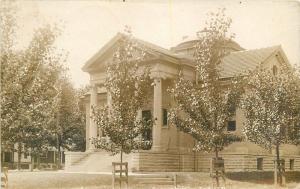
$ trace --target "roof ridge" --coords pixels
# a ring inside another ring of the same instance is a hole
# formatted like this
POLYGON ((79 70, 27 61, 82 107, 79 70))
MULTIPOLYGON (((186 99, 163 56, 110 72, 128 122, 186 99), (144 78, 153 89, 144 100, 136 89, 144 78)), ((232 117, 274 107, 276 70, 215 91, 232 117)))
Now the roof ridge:
POLYGON ((281 45, 273 45, 275 46, 270 46, 261 48, 251 49, 247 49, 239 51, 235 51, 229 53, 231 54, 238 53, 247 52, 261 50, 269 49, 273 48, 276 49, 281 47, 281 45))

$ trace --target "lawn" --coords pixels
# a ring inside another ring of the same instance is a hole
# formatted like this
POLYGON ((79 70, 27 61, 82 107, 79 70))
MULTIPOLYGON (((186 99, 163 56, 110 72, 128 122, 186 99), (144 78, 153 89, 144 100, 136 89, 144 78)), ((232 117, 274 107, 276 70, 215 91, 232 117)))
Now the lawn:
MULTIPOLYGON (((111 188, 111 174, 86 174, 78 173, 50 172, 21 172, 9 171, 9 189, 55 189, 105 189, 111 188)), ((207 173, 179 173, 177 178, 177 188, 203 189, 207 189, 211 188, 211 179, 207 173)), ((267 184, 263 183, 260 179, 252 175, 246 174, 241 177, 242 174, 234 174, 228 176, 232 179, 227 179, 227 183, 229 183, 226 188, 239 189, 243 188, 248 189, 269 189, 274 188, 272 184, 267 184), (249 179, 243 177, 245 176, 249 178, 249 179)), ((129 188, 137 189, 142 188, 174 188, 171 186, 166 186, 158 185, 154 186, 144 185, 137 185, 135 178, 138 175, 130 175, 129 180, 129 188)), ((299 178, 288 183, 287 188, 296 189, 300 189, 300 176, 299 178)), ((262 179, 267 180, 270 178, 266 176, 262 179)), ((115 188, 119 188, 117 184, 115 188)))

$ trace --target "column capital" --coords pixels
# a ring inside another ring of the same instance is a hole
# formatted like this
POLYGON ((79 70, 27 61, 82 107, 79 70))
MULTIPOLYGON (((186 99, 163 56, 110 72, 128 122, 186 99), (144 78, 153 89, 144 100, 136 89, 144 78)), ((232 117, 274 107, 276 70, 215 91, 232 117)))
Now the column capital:
POLYGON ((155 71, 151 73, 150 78, 153 79, 163 79, 163 80, 168 78, 168 74, 165 73, 161 71, 155 71))
POLYGON ((156 78, 153 78, 154 83, 161 83, 162 82, 162 78, 158 77, 154 77, 156 78))
POLYGON ((104 87, 104 83, 91 83, 90 86, 90 88, 100 88, 104 87))

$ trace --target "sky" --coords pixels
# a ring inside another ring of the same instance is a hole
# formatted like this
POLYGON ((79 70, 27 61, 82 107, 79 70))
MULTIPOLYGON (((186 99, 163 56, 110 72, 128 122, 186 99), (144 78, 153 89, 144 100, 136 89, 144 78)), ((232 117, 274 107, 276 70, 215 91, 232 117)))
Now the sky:
POLYGON ((246 49, 253 49, 266 47, 276 45, 281 45, 288 58, 291 63, 300 65, 300 1, 278 0, 243 1, 231 0, 188 0, 184 1, 174 0, 133 1, 127 0, 125 3, 120 0, 119 1, 71 0, 56 0, 54 1, 47 0, 43 1, 19 1, 18 20, 19 23, 20 43, 25 46, 29 41, 35 28, 39 27, 45 24, 57 24, 63 28, 63 32, 56 42, 57 47, 63 49, 68 52, 67 67, 69 67, 69 74, 73 83, 77 87, 89 84, 89 75, 81 70, 86 61, 90 58, 98 51, 112 38, 119 32, 123 32, 125 24, 130 26, 135 37, 139 38, 163 47, 168 48, 175 46, 182 41, 183 36, 195 36, 195 33, 203 28, 208 12, 215 11, 219 8, 226 8, 226 15, 232 18, 231 32, 236 33, 235 41, 246 49))

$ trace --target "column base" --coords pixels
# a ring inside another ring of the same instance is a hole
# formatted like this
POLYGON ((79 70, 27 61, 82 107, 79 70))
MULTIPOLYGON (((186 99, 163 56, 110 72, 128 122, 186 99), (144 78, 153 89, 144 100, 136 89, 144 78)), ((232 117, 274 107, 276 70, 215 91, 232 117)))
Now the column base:
POLYGON ((94 148, 90 148, 85 151, 87 152, 94 152, 98 149, 94 148))

